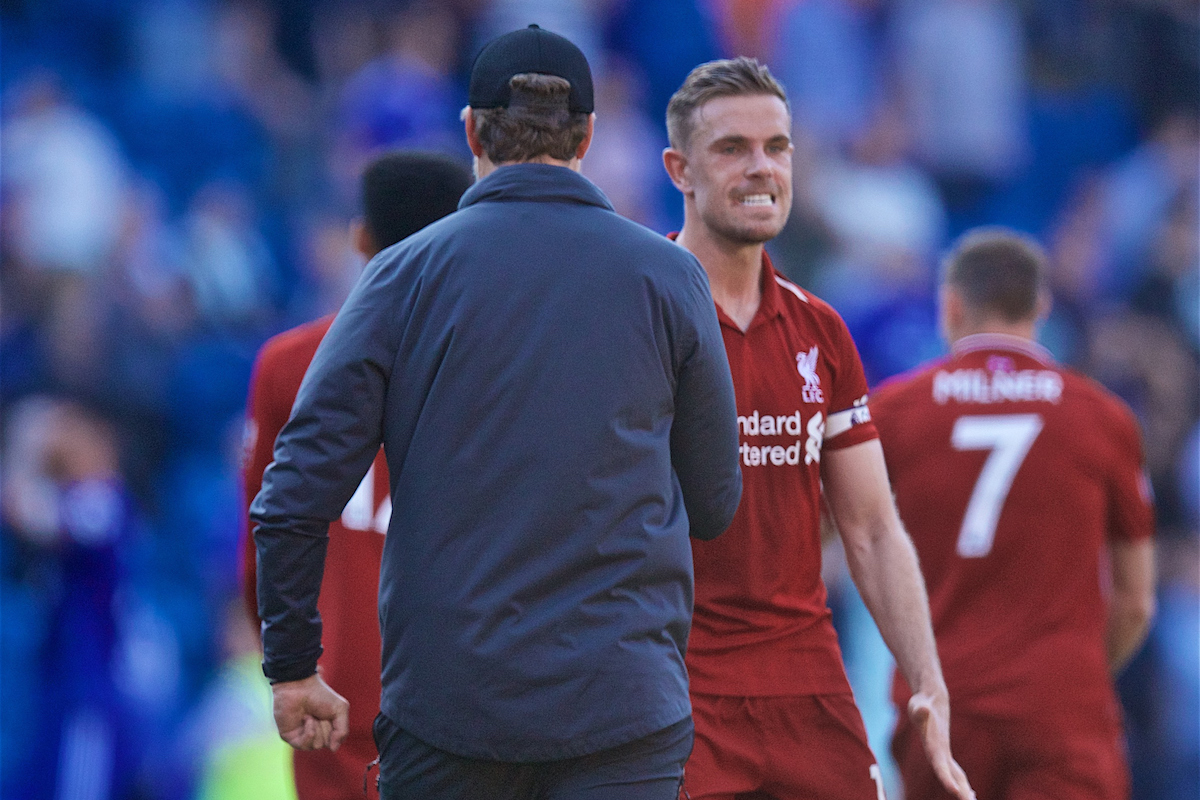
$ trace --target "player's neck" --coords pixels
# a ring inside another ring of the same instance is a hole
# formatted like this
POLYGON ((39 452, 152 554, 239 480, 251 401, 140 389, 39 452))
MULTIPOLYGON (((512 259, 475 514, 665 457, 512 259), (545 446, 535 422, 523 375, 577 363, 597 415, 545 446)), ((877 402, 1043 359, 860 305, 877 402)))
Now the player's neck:
POLYGON ((483 179, 501 167, 519 164, 544 164, 565 167, 577 172, 581 172, 581 158, 572 158, 568 160, 555 159, 547 155, 539 156, 527 160, 493 163, 487 155, 483 154, 475 157, 473 163, 473 171, 477 180, 483 179))
POLYGON ((714 300, 724 313, 744 331, 748 328, 762 301, 761 283, 763 256, 763 245, 731 242, 714 234, 702 223, 687 219, 677 241, 696 256, 708 275, 714 300))
POLYGON ((999 319, 989 319, 970 324, 964 324, 952 332, 950 339, 952 344, 956 343, 966 337, 976 335, 999 335, 1010 336, 1030 341, 1036 341, 1036 320, 1026 320, 1011 322, 999 319))

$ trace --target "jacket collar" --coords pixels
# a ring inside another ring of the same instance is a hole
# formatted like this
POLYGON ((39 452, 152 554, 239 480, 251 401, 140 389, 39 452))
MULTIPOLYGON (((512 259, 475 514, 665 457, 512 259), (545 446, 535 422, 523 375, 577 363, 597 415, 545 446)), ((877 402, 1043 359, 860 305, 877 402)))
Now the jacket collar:
POLYGON ((554 202, 597 206, 612 211, 613 207, 600 189, 582 175, 566 167, 536 163, 523 163, 502 166, 470 187, 460 200, 459 210, 481 202, 554 202))

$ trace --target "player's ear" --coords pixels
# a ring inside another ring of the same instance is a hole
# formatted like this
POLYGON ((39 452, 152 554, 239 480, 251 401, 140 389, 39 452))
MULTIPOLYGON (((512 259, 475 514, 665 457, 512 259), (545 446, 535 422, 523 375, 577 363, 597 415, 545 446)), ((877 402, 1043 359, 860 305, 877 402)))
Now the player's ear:
POLYGON ((943 283, 939 290, 939 324, 942 335, 949 344, 960 338, 965 327, 966 318, 966 312, 961 295, 955 287, 949 284, 943 283))
POLYGON ((662 155, 664 167, 673 184, 682 193, 689 196, 692 192, 687 172, 688 161, 684 153, 672 147, 665 148, 662 155))
POLYGON ((481 157, 484 153, 484 149, 479 139, 476 129, 472 108, 468 106, 462 110, 461 117, 464 123, 465 133, 468 145, 471 151, 476 158, 481 157))
POLYGON ((595 112, 589 114, 586 135, 578 147, 575 153, 575 158, 582 160, 587 152, 593 139, 594 129, 594 125, 596 117, 595 112))

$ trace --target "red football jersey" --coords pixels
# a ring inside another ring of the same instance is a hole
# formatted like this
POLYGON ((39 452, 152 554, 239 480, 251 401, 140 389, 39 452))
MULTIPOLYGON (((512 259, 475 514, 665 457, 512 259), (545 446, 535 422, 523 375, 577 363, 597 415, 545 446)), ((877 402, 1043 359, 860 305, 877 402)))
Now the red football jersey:
MULTIPOLYGON (((1114 722, 1119 715, 1106 658, 1105 545, 1110 540, 1134 541, 1153 535, 1153 512, 1138 427, 1127 406, 1093 381, 1055 364, 1045 349, 1023 338, 982 333, 957 341, 950 358, 883 386, 871 402, 900 512, 917 549, 930 596, 931 615, 945 677, 955 710, 1008 718, 1062 713, 1076 719, 1114 722)), ((894 693, 901 708, 910 694, 898 676, 894 693)))
MULTIPOLYGON (((381 689, 381 644, 378 617, 378 585, 383 546, 391 511, 387 470, 382 450, 339 519, 330 525, 328 547, 318 607, 323 622, 321 667, 324 680, 350 702, 349 735, 336 754, 326 749, 294 753, 295 782, 300 800, 332 800, 361 795, 365 768, 376 756, 371 726, 379 708, 381 689)), ((329 316, 283 333, 266 342, 256 361, 250 389, 243 475, 246 507, 261 488, 263 472, 272 460, 275 437, 286 422, 307 367, 334 318, 329 316)), ((257 619, 254 541, 247 531, 243 549, 243 593, 253 618, 257 619)), ((378 797, 373 780, 369 781, 371 797, 378 797)))
POLYGON ((859 355, 844 322, 831 307, 778 275, 764 252, 761 305, 745 333, 718 308, 736 394, 743 480, 743 498, 730 528, 713 541, 692 541, 695 570, 695 611, 686 659, 693 691, 701 694, 755 696, 823 694, 849 691, 821 576, 820 505, 820 463, 823 452, 872 440, 876 435, 866 404, 867 384, 859 355))

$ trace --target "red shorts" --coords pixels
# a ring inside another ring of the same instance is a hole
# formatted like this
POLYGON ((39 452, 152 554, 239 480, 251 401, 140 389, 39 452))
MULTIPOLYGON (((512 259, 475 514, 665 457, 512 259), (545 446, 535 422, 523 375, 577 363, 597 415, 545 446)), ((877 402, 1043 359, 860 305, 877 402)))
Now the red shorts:
POLYGON ((744 793, 779 800, 884 800, 882 780, 852 693, 840 694, 770 697, 739 697, 692 695, 695 736, 694 748, 684 773, 684 788, 692 800, 730 800, 744 793))
MULTIPOLYGON (((1119 727, 1091 724, 1071 725, 1049 721, 1005 720, 969 716, 951 711, 951 744, 953 755, 965 772, 978 797, 993 800, 1128 800, 1131 791, 1123 735, 1119 727)), ((904 783, 906 800, 943 800, 952 796, 941 787, 927 760, 923 745, 906 718, 900 720, 891 746, 904 783)))

